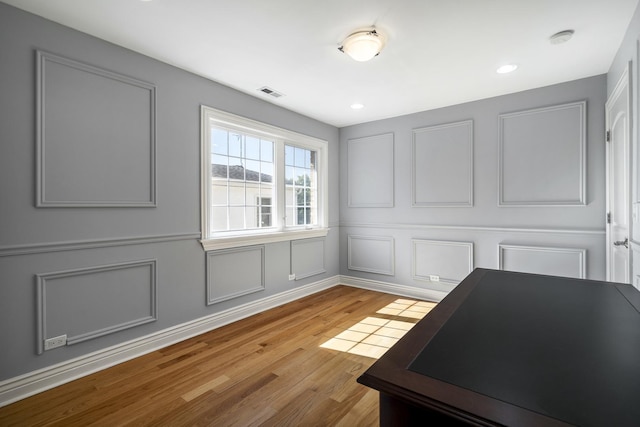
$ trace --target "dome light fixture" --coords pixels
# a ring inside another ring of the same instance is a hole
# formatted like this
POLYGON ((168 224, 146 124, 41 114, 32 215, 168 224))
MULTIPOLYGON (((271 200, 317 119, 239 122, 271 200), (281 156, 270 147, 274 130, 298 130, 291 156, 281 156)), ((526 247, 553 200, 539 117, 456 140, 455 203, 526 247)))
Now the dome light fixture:
POLYGON ((349 56, 356 61, 363 62, 367 61, 378 55, 384 47, 385 43, 384 37, 374 29, 370 30, 354 32, 346 38, 338 49, 349 56))

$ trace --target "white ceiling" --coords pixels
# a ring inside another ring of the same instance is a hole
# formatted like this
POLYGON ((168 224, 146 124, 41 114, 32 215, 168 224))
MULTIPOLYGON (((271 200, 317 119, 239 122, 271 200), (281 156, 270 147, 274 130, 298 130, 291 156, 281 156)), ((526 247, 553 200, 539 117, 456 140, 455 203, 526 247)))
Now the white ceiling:
POLYGON ((200 75, 273 103, 338 127, 421 111, 607 73, 639 0, 151 0, 1 0, 6 3, 200 75), (379 56, 366 63, 358 63, 337 50, 341 40, 353 32, 373 25, 387 37, 387 46, 379 56), (576 30, 570 42, 559 45, 549 44, 551 34, 568 29, 576 30), (516 63, 520 67, 512 74, 498 75, 495 68, 506 63, 516 63), (257 91, 265 85, 286 95, 276 99, 257 91), (351 110, 350 105, 356 102, 366 105, 362 110, 351 110))

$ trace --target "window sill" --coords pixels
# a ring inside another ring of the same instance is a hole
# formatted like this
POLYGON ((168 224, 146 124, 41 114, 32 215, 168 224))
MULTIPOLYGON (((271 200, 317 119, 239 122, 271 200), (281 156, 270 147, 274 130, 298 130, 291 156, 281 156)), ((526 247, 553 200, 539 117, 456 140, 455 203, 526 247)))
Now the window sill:
POLYGON ((290 231, 267 233, 263 234, 203 239, 200 241, 205 251, 210 251, 247 246, 254 245, 304 239, 322 237, 326 237, 330 228, 316 228, 314 229, 309 229, 290 231))

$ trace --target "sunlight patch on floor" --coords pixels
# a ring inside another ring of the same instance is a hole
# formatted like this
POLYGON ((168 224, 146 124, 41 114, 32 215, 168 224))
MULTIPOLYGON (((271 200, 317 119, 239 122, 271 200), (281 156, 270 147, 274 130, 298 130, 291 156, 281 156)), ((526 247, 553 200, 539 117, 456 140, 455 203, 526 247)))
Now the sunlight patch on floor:
POLYGON ((319 347, 378 359, 390 348, 436 305, 435 303, 403 299, 399 299, 375 312, 378 314, 396 316, 415 320, 411 321, 392 320, 379 317, 368 317, 320 345, 319 347))

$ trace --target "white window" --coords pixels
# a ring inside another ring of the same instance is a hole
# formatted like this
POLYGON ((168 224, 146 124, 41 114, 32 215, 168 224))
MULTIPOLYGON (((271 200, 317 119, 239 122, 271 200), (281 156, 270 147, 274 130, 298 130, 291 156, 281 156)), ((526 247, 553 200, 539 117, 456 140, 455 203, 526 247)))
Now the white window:
POLYGON ((327 234, 327 142, 318 139, 275 127, 211 108, 202 105, 201 111, 202 131, 202 243, 205 250, 211 250, 253 244, 322 236, 327 234))

